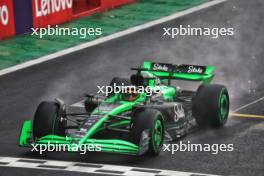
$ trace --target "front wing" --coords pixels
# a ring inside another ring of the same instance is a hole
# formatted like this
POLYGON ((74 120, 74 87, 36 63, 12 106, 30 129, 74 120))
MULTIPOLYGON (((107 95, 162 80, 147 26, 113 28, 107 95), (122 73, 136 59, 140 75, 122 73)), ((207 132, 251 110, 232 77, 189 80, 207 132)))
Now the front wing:
POLYGON ((97 152, 103 152, 114 153, 134 155, 140 155, 144 153, 148 150, 149 140, 149 136, 145 130, 143 134, 142 132, 140 143, 139 146, 127 141, 118 139, 87 139, 83 144, 79 142, 83 139, 81 138, 74 138, 66 136, 48 135, 35 140, 32 137, 32 121, 30 120, 26 120, 23 124, 20 135, 19 142, 19 146, 23 147, 27 147, 44 145, 57 144, 62 144, 66 145, 66 151, 71 152, 82 152, 81 147, 84 145, 90 145, 99 146, 97 152))

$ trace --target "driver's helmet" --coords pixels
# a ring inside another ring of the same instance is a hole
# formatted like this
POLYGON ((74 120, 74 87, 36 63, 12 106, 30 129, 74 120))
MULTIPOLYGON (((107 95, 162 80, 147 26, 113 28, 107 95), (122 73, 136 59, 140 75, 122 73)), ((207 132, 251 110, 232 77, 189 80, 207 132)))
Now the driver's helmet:
POLYGON ((123 93, 123 99, 126 101, 135 101, 139 96, 139 94, 135 88, 127 88, 127 89, 125 93, 123 93))

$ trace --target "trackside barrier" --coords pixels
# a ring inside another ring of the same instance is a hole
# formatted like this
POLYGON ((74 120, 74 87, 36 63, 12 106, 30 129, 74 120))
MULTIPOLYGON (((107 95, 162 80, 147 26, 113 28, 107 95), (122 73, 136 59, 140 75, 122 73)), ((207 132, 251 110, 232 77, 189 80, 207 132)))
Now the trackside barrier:
POLYGON ((30 32, 32 27, 37 28, 41 28, 54 25, 60 24, 85 16, 100 12, 126 4, 131 3, 137 0, 0 0, 0 39, 12 36, 16 34, 22 34, 28 32, 30 32))
POLYGON ((102 11, 102 5, 101 0, 74 0, 73 5, 73 18, 78 18, 80 17, 89 15, 102 11))
POLYGON ((132 3, 136 1, 134 0, 101 0, 102 2, 102 8, 105 10, 112 8, 113 8, 123 5, 130 3, 132 3))
POLYGON ((14 18, 13 5, 13 1, 11 0, 0 0, 0 39, 1 39, 15 35, 15 29, 14 18))
POLYGON ((126 4, 132 3, 136 1, 137 0, 74 0, 73 5, 73 17, 74 19, 100 12, 113 8, 126 4))
POLYGON ((34 28, 47 27, 45 26, 60 24, 71 20, 72 18, 72 10, 73 0, 32 0, 33 24, 34 28))
POLYGON ((16 35, 23 34, 27 32, 31 32, 31 28, 33 27, 32 14, 32 4, 31 0, 13 0, 14 13, 15 27, 16 35))

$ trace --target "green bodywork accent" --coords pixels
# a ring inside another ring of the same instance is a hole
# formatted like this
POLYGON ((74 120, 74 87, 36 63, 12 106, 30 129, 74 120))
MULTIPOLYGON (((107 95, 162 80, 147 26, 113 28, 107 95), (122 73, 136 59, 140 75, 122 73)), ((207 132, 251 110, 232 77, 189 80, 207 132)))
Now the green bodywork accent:
POLYGON ((150 61, 144 61, 142 67, 143 68, 149 69, 150 71, 151 67, 152 62, 150 61))
POLYGON ((92 137, 96 132, 96 130, 102 126, 110 117, 110 115, 117 115, 121 113, 132 109, 132 108, 135 103, 131 103, 127 102, 129 103, 125 103, 112 110, 109 114, 106 115, 102 118, 96 123, 94 124, 84 137, 80 140, 79 145, 80 145, 84 144, 87 140, 88 139, 92 137))
MULTIPOLYGON (((48 144, 46 143, 55 144, 72 144, 72 142, 74 138, 68 137, 69 136, 64 137, 55 135, 47 135, 45 136, 40 138, 35 141, 36 144, 48 144)), ((76 140, 78 140, 77 138, 76 140)))
MULTIPOLYGON (((101 151, 110 152, 124 152, 128 153, 131 152, 131 154, 135 154, 138 152, 139 148, 138 146, 134 144, 123 140, 115 139, 103 139, 105 140, 97 139, 88 139, 82 144, 86 145, 91 144, 96 145, 100 145, 101 147, 101 151)), ((73 145, 78 146, 78 149, 80 149, 78 145, 79 144, 74 143, 74 141, 76 141, 80 140, 79 138, 63 137, 55 135, 48 135, 41 138, 36 141, 37 144, 49 144, 47 143, 54 144, 68 144, 69 146, 68 151, 76 151, 74 150, 73 149, 73 145)))
POLYGON ((85 144, 92 144, 96 145, 97 144, 101 145, 101 147, 102 151, 107 152, 114 152, 112 153, 118 152, 134 154, 137 154, 139 150, 139 147, 136 145, 132 143, 122 140, 117 139, 113 139, 109 140, 110 139, 105 140, 93 139, 90 139, 86 140, 85 144))
POLYGON ((130 120, 124 120, 117 122, 106 126, 104 127, 98 128, 96 131, 96 133, 100 131, 104 130, 108 128, 118 127, 122 126, 126 126, 130 124, 130 120))
POLYGON ((28 143, 31 138, 31 132, 32 124, 31 120, 25 120, 23 123, 20 136, 19 141, 19 145, 21 146, 28 145, 28 143))
POLYGON ((225 120, 226 116, 227 118, 228 108, 228 104, 229 104, 227 95, 222 92, 224 91, 223 89, 220 95, 218 105, 219 103, 219 114, 220 118, 222 121, 225 120))
POLYGON ((166 86, 160 86, 160 89, 162 94, 165 101, 173 101, 173 99, 176 93, 176 89, 174 87, 166 86))
POLYGON ((162 145, 163 137, 163 129, 162 122, 159 120, 157 120, 155 124, 154 129, 152 136, 153 142, 153 146, 155 149, 156 151, 159 147, 160 148, 161 143, 162 145))

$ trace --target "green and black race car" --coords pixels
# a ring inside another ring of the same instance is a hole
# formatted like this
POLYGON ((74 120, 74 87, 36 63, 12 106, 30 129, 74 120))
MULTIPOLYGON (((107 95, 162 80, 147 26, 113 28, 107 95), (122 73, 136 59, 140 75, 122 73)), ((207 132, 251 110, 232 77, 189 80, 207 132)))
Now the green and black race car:
POLYGON ((67 151, 77 151, 81 149, 82 145, 87 145, 91 144, 100 146, 100 151, 105 152, 138 155, 148 154, 154 156, 159 154, 165 141, 172 141, 186 135, 192 128, 202 126, 221 127, 226 123, 229 112, 229 97, 228 92, 225 86, 210 83, 214 76, 214 67, 210 66, 186 65, 177 65, 145 61, 140 67, 131 69, 136 71, 136 74, 132 75, 130 79, 118 78, 114 78, 111 82, 109 86, 118 86, 137 87, 135 89, 117 93, 115 92, 103 97, 100 95, 93 96, 88 94, 84 102, 85 108, 85 112, 79 113, 70 113, 66 111, 65 104, 59 98, 54 101, 46 101, 40 103, 35 113, 34 120, 28 120, 24 121, 21 132, 19 141, 19 145, 23 147, 28 147, 38 144, 44 145, 53 144, 68 144, 67 151), (183 90, 171 82, 173 81, 177 84, 177 80, 195 81, 200 82, 199 88, 195 91, 183 90), (139 91, 138 87, 146 88, 146 90, 153 90, 154 93, 150 95, 143 91, 139 91), (160 90, 156 92, 154 90, 160 90))

